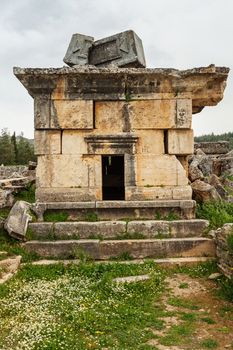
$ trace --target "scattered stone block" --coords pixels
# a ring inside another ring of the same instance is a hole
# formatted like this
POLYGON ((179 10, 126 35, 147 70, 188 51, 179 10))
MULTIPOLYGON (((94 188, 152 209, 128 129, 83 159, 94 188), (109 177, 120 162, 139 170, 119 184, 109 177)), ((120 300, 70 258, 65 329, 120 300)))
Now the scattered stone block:
POLYGON ((223 274, 216 272, 218 273, 214 273, 212 274, 207 278, 210 280, 215 280, 221 277, 222 275, 223 274))
POLYGON ((214 186, 212 186, 209 184, 205 182, 200 180, 195 180, 191 185, 193 192, 194 198, 202 202, 215 201, 221 200, 221 198, 214 186))
POLYGON ((5 222, 4 227, 11 237, 21 240, 25 240, 25 236, 27 231, 28 222, 32 220, 32 218, 29 213, 30 207, 31 209, 31 204, 24 201, 17 201, 12 208, 5 222))
POLYGON ((135 283, 141 281, 145 281, 151 278, 150 277, 149 275, 139 275, 137 276, 133 276, 121 277, 115 278, 112 280, 118 284, 131 283, 135 283))

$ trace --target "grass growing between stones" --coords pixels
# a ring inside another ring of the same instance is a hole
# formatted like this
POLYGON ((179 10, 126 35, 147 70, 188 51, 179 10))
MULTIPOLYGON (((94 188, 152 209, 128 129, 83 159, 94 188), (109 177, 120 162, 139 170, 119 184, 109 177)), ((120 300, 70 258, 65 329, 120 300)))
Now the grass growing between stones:
POLYGON ((69 214, 67 212, 61 211, 51 211, 49 210, 44 213, 44 221, 47 222, 64 222, 68 220, 69 214))
POLYGON ((22 262, 29 262, 40 259, 38 255, 34 253, 28 252, 20 245, 18 241, 8 236, 8 235, 4 229, 0 229, 0 251, 2 251, 7 252, 9 256, 20 255, 22 256, 22 262))

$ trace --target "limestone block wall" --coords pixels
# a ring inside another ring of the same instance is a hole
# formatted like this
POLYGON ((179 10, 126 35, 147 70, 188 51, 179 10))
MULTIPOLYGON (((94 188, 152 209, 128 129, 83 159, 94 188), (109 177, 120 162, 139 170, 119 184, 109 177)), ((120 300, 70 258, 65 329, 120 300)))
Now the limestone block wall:
MULTIPOLYGON (((37 108, 35 139, 35 151, 38 157, 37 178, 37 197, 40 201, 54 199, 54 193, 66 193, 68 188, 69 200, 102 200, 101 155, 124 155, 125 171, 125 200, 186 199, 191 199, 191 189, 189 185, 185 167, 187 155, 193 154, 193 133, 191 129, 192 113, 191 99, 164 99, 152 100, 114 101, 74 100, 50 100, 50 108, 46 119, 44 114, 45 108, 44 103, 37 108), (182 163, 177 156, 182 156, 182 163)), ((59 200, 64 200, 61 194, 59 200)))

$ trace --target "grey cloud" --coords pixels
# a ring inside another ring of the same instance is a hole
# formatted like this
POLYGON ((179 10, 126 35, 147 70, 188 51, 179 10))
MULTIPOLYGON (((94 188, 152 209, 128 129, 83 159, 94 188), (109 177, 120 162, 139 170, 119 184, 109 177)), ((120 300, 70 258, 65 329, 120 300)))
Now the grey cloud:
MULTIPOLYGON (((33 135, 33 123, 32 100, 24 88, 13 75, 12 66, 40 67, 45 66, 60 66, 65 65, 62 61, 72 34, 78 32, 93 36, 97 39, 128 29, 134 29, 143 40, 148 67, 172 67, 182 69, 211 64, 232 66, 233 58, 233 48, 230 41, 233 33, 233 5, 232 0, 199 0, 143 0, 43 0, 1 0, 0 23, 0 43, 1 47, 0 62, 0 88, 1 92, 0 109, 0 128, 9 126, 10 130, 23 131, 28 137, 33 135)), ((216 107, 206 108, 201 114, 194 116, 194 128, 196 134, 211 132, 220 132, 232 130, 231 116, 233 107, 232 93, 233 81, 230 75, 224 100, 216 107)))

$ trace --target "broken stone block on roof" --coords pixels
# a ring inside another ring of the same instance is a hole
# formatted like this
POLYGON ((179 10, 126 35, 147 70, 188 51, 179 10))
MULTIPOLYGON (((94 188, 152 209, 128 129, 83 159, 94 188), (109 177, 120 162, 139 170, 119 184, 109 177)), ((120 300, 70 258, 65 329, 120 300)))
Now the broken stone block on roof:
POLYGON ((101 67, 105 67, 110 65, 114 65, 120 67, 133 67, 137 68, 146 66, 143 47, 141 39, 140 39, 133 30, 129 30, 94 42, 94 38, 80 34, 73 34, 73 35, 66 54, 64 60, 69 66, 80 65, 88 65, 88 64, 101 67))
POLYGON ((64 62, 68 65, 70 66, 79 65, 83 65, 88 64, 89 51, 91 47, 94 40, 94 38, 92 37, 76 33, 77 34, 73 34, 68 48, 66 54, 64 58, 64 62))

